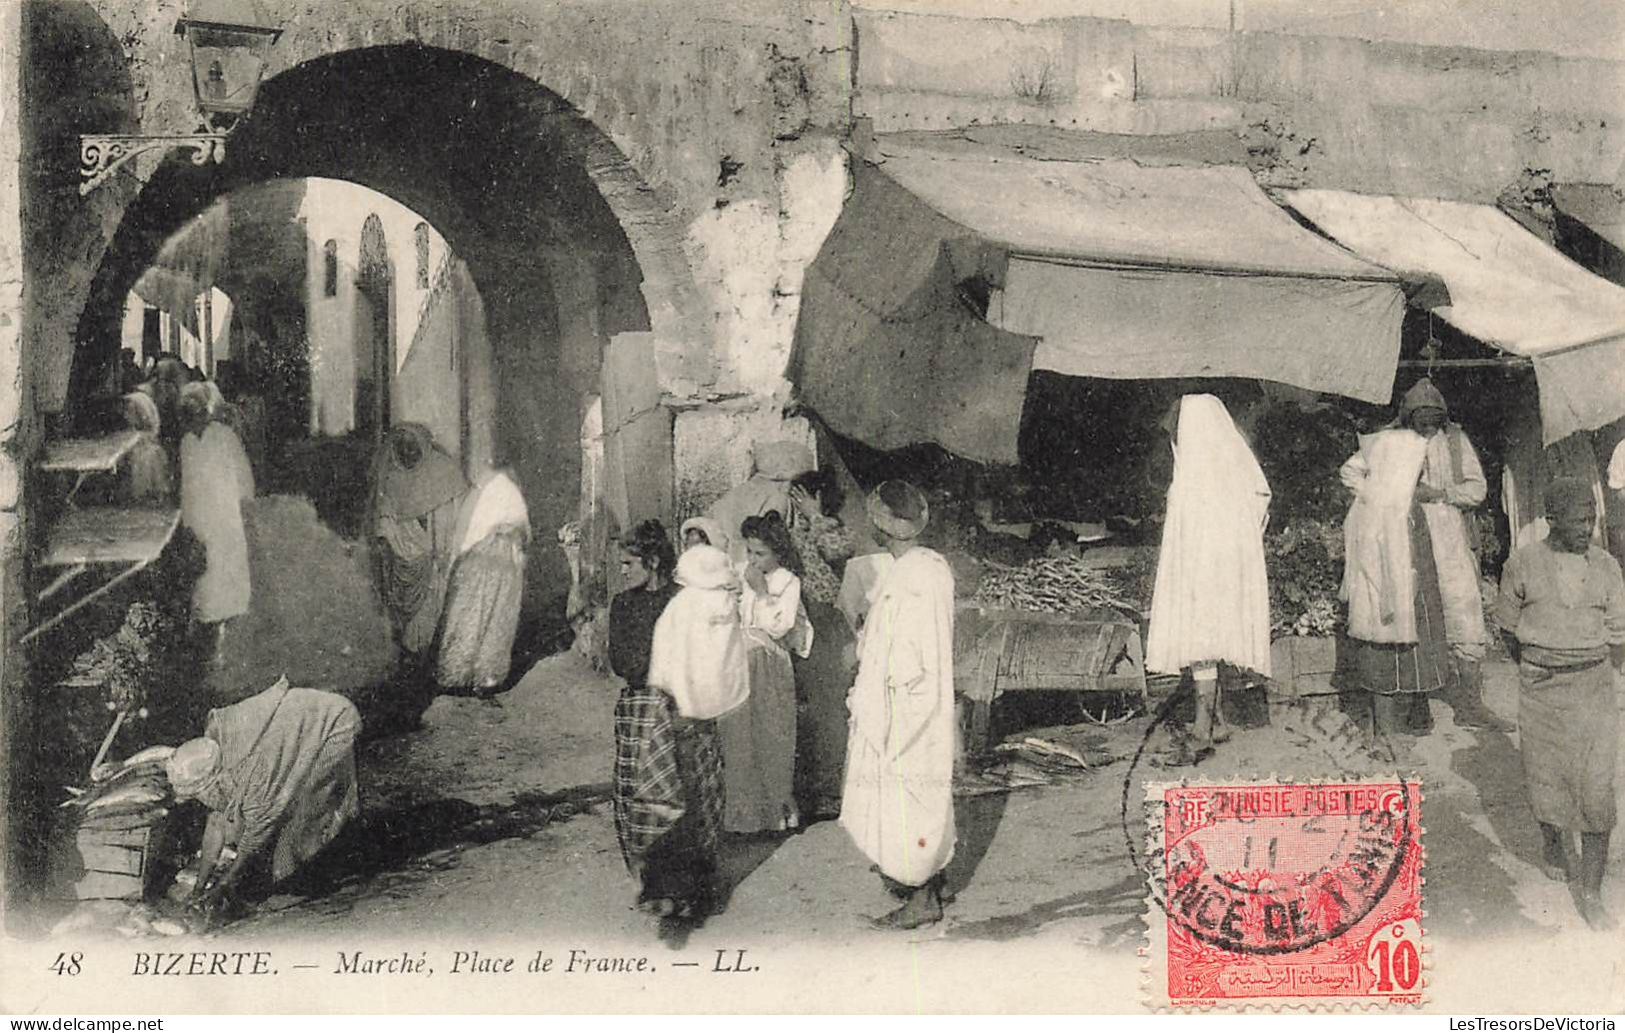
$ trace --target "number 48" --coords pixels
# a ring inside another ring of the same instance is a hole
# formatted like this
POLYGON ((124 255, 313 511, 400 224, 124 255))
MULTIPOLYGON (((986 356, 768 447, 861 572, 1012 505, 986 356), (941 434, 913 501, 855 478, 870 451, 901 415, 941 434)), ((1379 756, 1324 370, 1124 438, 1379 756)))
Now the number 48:
POLYGON ((48 968, 59 976, 77 976, 81 973, 82 952, 77 952, 70 953, 59 953, 56 959, 48 968))

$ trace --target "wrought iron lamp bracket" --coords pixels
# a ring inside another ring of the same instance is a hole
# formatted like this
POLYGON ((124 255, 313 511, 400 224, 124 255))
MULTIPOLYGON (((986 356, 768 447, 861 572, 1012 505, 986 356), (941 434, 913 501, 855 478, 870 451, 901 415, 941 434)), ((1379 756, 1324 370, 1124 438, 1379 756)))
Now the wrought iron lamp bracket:
POLYGON ((186 148, 191 150, 191 160, 194 165, 221 164, 225 157, 226 133, 214 131, 206 124, 200 124, 198 132, 187 134, 134 135, 130 134, 80 135, 81 182, 79 192, 81 196, 87 196, 136 156, 150 151, 186 148))

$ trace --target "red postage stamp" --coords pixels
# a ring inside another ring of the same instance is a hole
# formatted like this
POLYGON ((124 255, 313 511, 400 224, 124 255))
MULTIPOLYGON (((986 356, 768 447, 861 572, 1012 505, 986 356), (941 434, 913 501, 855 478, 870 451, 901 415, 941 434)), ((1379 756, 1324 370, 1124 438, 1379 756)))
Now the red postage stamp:
POLYGON ((1278 782, 1222 785, 1160 784, 1147 786, 1147 848, 1145 867, 1151 886, 1148 1001, 1154 1006, 1421 1004, 1424 987, 1420 785, 1414 781, 1278 782))

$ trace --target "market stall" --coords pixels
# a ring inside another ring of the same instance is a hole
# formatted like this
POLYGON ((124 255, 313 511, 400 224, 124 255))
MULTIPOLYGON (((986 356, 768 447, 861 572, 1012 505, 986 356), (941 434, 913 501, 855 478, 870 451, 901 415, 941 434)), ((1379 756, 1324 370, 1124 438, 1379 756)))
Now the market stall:
POLYGON ((1329 190, 1287 190, 1280 193, 1284 202, 1330 236, 1364 258, 1410 275, 1437 277, 1449 288, 1449 303, 1429 306, 1442 318, 1501 354, 1531 361, 1539 388, 1540 411, 1546 445, 1578 432, 1599 429, 1625 416, 1625 290, 1583 269, 1493 207, 1463 202, 1355 194, 1329 190))
POLYGON ((1125 159, 1050 162, 995 148, 926 149, 882 144, 880 157, 854 166, 854 192, 807 273, 789 373, 803 400, 836 432, 885 450, 928 441, 977 462, 1013 464, 1029 377, 1036 370, 1108 379, 1251 378, 1387 404, 1406 299, 1400 277, 1304 230, 1267 198, 1242 167, 1139 164, 1125 159))
MULTIPOLYGON (((995 471, 1029 462, 1022 436, 1038 384, 1167 384, 1166 389, 1116 395, 1149 430, 1180 384, 1269 384, 1303 400, 1325 393, 1385 406, 1390 400, 1407 297, 1438 290, 1435 275, 1402 277, 1307 231, 1262 192, 1244 167, 1108 156, 1076 161, 949 137, 929 139, 880 139, 867 161, 854 164, 854 193, 806 276, 790 374, 802 400, 833 433, 882 452, 931 445, 995 471)), ((961 588, 955 674, 962 695, 979 711, 1005 692, 1018 689, 1146 694, 1142 647, 1157 516, 1147 507, 1129 515, 1134 548, 1122 550, 1121 606, 1104 613, 1022 597, 990 601, 979 584, 961 588)), ((1081 531, 1044 543, 1033 533, 981 572, 997 586, 1043 585, 1047 565, 1078 571, 1092 536, 1081 531)), ((1322 630, 1327 557, 1318 528, 1297 535, 1283 552, 1317 556, 1311 574, 1294 582, 1287 633, 1322 630)), ((964 546, 988 560, 989 529, 1021 487, 1019 476, 982 478, 976 502, 990 509, 964 546)), ((1098 513, 1049 523, 1075 529, 1102 519, 1098 513)), ((1046 402, 1052 412, 1065 410, 1064 391, 1046 402)), ((1072 584, 1062 594, 1088 595, 1072 584)))
POLYGON ((98 506, 79 508, 75 498, 90 477, 117 475, 141 434, 132 430, 94 438, 63 439, 47 445, 37 467, 45 474, 69 474, 76 478, 64 497, 63 514, 50 529, 45 547, 34 563, 38 569, 53 578, 36 593, 37 604, 42 606, 83 575, 104 572, 112 576, 27 631, 20 641, 25 643, 46 632, 157 560, 179 526, 179 509, 98 506))

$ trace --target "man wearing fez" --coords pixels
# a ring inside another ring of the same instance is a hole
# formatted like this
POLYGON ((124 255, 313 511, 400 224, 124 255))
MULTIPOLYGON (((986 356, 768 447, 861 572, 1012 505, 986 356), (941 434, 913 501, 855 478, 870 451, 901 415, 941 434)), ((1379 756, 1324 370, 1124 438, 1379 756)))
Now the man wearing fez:
POLYGON ((1520 684, 1518 724, 1525 779, 1543 839, 1542 871, 1554 879, 1575 881, 1581 917, 1594 929, 1614 929, 1614 921, 1603 906, 1601 891, 1611 831, 1616 821, 1615 772, 1619 733, 1616 668, 1625 663, 1625 582, 1619 565, 1606 551, 1590 543, 1596 503, 1588 483, 1564 477, 1553 482, 1544 498, 1550 534, 1518 549, 1505 564, 1495 618, 1513 659, 1518 663, 1520 684), (1578 872, 1572 864, 1570 834, 1580 832, 1578 872))

